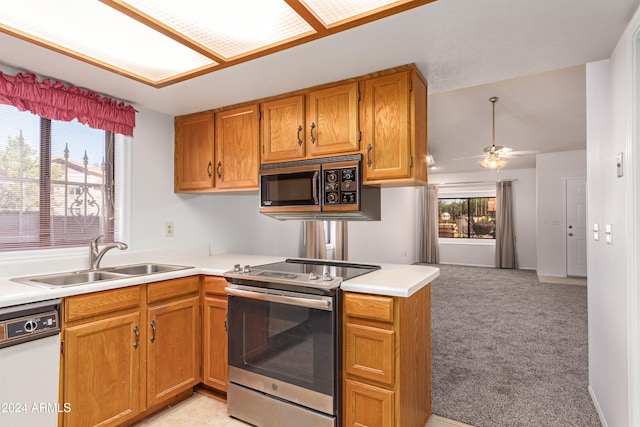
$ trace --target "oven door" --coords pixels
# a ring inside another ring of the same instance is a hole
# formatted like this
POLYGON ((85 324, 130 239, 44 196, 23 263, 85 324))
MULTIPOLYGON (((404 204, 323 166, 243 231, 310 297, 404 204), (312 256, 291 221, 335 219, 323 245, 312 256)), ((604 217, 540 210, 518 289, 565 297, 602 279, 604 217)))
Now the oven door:
POLYGON ((228 331, 229 341, 229 381, 331 415, 336 414, 336 371, 335 354, 336 350, 334 304, 333 297, 285 292, 239 285, 231 285, 227 288, 229 307, 228 331))

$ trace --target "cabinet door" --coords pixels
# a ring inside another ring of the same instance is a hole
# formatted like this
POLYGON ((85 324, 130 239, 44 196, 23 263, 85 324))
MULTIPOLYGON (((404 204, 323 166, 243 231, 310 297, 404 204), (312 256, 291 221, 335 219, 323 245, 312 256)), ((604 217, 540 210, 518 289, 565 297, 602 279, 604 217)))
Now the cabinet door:
POLYGON ((218 390, 225 392, 227 391, 228 344, 227 339, 227 300, 226 296, 206 296, 204 299, 204 317, 203 321, 204 331, 203 353, 204 373, 203 382, 207 385, 218 390))
POLYGON ((364 173, 364 181, 405 178, 410 177, 411 167, 410 148, 411 150, 410 117, 409 72, 405 71, 400 73, 378 77, 364 81, 364 87, 362 99, 362 118, 363 138, 362 143, 365 156, 363 169, 364 173))
POLYGON ((144 347, 141 335, 139 313, 132 313, 87 323, 77 326, 66 328, 64 334, 65 349, 64 358, 64 402, 69 402, 72 411, 63 414, 65 427, 107 426, 118 425, 138 414, 141 410, 140 393, 141 380, 139 371, 142 351, 144 347))
POLYGON ((389 427, 395 425, 394 392, 377 387, 349 380, 346 380, 345 384, 344 403, 344 425, 348 427, 364 426, 371 427, 389 427))
POLYGON ((305 156, 304 103, 304 97, 301 95, 263 103, 261 110, 262 114, 261 123, 262 146, 261 163, 280 162, 288 160, 300 159, 305 156))
POLYGON ((198 190, 208 190, 213 189, 214 183, 213 173, 214 149, 214 117, 212 113, 204 113, 196 115, 175 118, 174 187, 175 192, 198 190))
POLYGON ((200 381, 199 375, 200 369, 200 333, 199 296, 192 297, 169 302, 148 308, 147 343, 147 402, 149 406, 159 403, 177 393, 194 386, 200 381))
POLYGON ((244 107, 216 113, 216 148, 215 175, 217 180, 216 189, 258 189, 259 154, 258 105, 253 105, 248 107, 244 107))
POLYGON ((352 152, 357 152, 359 148, 358 107, 358 82, 323 89, 312 92, 307 96, 307 144, 311 156, 321 156, 325 155, 352 152))

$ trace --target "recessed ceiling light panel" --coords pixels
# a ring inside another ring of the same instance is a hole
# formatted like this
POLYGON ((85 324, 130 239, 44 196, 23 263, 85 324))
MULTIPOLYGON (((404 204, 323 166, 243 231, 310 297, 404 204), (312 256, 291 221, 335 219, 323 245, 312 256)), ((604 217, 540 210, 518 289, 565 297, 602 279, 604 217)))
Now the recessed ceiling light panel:
POLYGON ((236 0, 232 1, 172 0, 117 0, 120 5, 129 5, 208 49, 223 58, 228 59, 296 38, 314 31, 310 25, 282 0, 236 0))
POLYGON ((365 14, 369 14, 380 8, 405 2, 394 0, 304 0, 304 3, 311 9, 329 26, 355 17, 359 17, 365 14))
POLYGON ((200 54, 98 1, 76 0, 21 0, 21 1, 0 1, 0 27, 6 32, 36 43, 111 69, 126 70, 126 73, 150 82, 156 82, 171 78, 196 69, 216 65, 215 61, 200 54))

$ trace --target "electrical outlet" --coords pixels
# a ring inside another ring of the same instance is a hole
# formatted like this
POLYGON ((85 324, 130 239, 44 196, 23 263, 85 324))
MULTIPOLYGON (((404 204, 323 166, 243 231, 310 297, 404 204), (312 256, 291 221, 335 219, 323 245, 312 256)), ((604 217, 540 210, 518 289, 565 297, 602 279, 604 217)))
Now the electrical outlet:
POLYGON ((173 237, 174 235, 174 226, 173 222, 166 222, 165 225, 165 236, 168 237, 173 237))

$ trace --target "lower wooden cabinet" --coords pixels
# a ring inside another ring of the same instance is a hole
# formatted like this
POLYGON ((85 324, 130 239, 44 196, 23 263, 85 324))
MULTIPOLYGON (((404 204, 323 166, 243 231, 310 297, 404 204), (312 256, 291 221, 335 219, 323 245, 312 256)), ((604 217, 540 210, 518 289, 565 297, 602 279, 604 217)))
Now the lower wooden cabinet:
POLYGON ((147 406, 153 406, 161 403, 180 391, 197 385, 200 381, 200 298, 198 277, 180 279, 148 285, 148 301, 152 301, 155 294, 166 294, 165 299, 150 304, 147 310, 147 406), (169 288, 169 292, 160 291, 163 286, 169 288))
POLYGON ((134 420, 191 388, 200 382, 200 278, 195 276, 70 297, 64 299, 64 306, 61 402, 70 404, 71 410, 61 416, 62 426, 115 426, 128 425, 134 420))
POLYGON ((343 358, 344 362, 343 383, 343 426, 348 427, 424 427, 431 414, 431 326, 430 285, 427 285, 413 295, 407 298, 382 296, 347 292, 343 293, 343 358))
POLYGON ((223 278, 219 277, 205 276, 203 283, 203 355, 203 384, 222 392, 227 392, 228 341, 227 334, 227 297, 224 289, 228 282, 223 278))
POLYGON ((141 324, 139 312, 128 312, 66 328, 64 335, 65 352, 64 357, 64 385, 63 402, 70 404, 71 411, 64 413, 64 425, 70 427, 117 425, 137 415, 141 410, 141 385, 140 376, 141 354, 139 330, 141 324))

